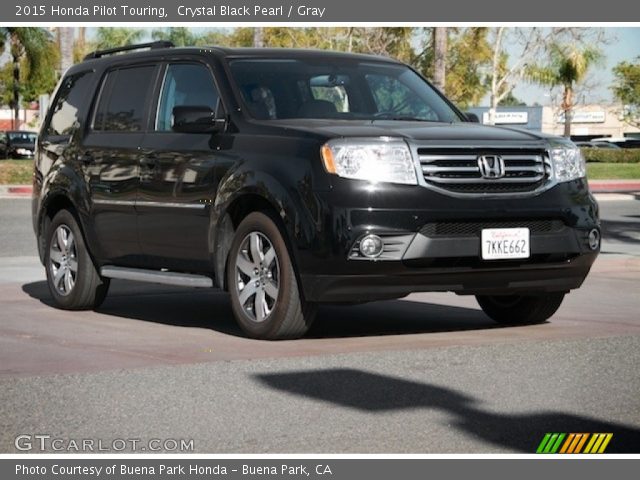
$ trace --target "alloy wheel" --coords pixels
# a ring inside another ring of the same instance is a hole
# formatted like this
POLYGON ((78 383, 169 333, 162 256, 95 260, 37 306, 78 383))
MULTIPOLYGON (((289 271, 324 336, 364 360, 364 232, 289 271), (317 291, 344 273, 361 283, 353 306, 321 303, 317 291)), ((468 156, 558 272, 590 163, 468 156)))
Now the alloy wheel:
POLYGON ((275 307, 278 297, 280 283, 279 268, 279 261, 274 246, 265 235, 254 230, 243 239, 235 261, 236 281, 239 302, 248 318, 256 322, 262 322, 267 319, 275 307))

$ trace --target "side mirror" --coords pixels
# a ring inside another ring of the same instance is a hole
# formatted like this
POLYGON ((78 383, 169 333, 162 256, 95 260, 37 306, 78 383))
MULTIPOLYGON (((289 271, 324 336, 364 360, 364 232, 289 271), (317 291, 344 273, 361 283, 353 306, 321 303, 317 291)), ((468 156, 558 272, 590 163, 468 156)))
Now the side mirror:
POLYGON ((465 112, 465 115, 468 121, 468 122, 475 123, 480 123, 480 119, 479 119, 478 115, 472 112, 465 112))
POLYGON ((177 106, 172 109, 173 119, 172 129, 176 132, 187 133, 211 133, 222 130, 225 124, 224 118, 218 118, 215 111, 207 106, 177 106))

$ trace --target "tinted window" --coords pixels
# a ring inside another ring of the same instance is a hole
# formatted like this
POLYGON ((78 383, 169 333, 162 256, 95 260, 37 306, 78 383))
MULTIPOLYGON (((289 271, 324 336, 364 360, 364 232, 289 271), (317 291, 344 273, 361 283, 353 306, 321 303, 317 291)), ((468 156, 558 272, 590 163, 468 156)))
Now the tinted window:
POLYGON ((196 64, 174 64, 168 66, 163 85, 161 97, 159 104, 156 125, 156 131, 170 131, 172 127, 172 111, 175 106, 206 106, 215 111, 218 99, 218 94, 211 74, 205 66, 196 64))
POLYGON ((37 137, 36 133, 24 131, 18 132, 9 132, 8 136, 10 141, 13 143, 35 143, 37 137))
POLYGON ((155 66, 141 66, 116 70, 108 73, 103 86, 100 100, 94 120, 94 130, 111 131, 125 131, 130 132, 143 131, 145 124, 145 106, 148 95, 152 88, 153 74, 155 70, 155 66))
POLYGON ((73 134, 77 129, 79 125, 79 110, 82 105, 87 103, 87 98, 90 93, 89 88, 93 74, 92 72, 82 72, 65 77, 60 86, 54 103, 51 110, 52 114, 49 124, 45 130, 45 135, 48 141, 55 143, 63 143, 68 142, 73 134))
POLYGON ((416 73, 405 65, 383 62, 362 61, 354 58, 329 56, 304 59, 240 59, 231 61, 230 66, 233 78, 251 115, 259 119, 308 118, 356 120, 412 120, 446 122, 457 122, 462 120, 442 97, 416 73))
POLYGON ((414 117, 429 120, 438 121, 438 116, 429 103, 414 93, 410 87, 402 82, 401 78, 396 77, 384 74, 370 74, 365 76, 374 99, 378 113, 382 115, 387 114, 390 116, 407 117, 414 117))

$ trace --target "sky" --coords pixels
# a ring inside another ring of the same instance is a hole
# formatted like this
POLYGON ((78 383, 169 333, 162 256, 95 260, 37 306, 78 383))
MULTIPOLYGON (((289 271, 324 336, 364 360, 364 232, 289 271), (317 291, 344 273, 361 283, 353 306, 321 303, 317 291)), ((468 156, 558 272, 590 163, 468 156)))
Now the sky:
MULTIPOLYGON (((623 61, 632 61, 640 56, 640 27, 609 27, 604 29, 611 42, 603 47, 604 60, 602 65, 595 68, 590 75, 590 84, 594 82, 595 86, 584 99, 584 103, 612 103, 614 99, 610 88, 614 77, 611 68, 623 61)), ((549 89, 533 85, 522 83, 513 90, 515 96, 530 105, 536 102, 543 105, 552 104, 549 89)))

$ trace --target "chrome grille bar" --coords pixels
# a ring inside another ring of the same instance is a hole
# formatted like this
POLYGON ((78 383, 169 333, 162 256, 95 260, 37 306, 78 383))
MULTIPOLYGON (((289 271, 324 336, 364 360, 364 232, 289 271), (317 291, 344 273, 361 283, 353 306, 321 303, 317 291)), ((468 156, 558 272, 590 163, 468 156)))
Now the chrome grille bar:
POLYGON ((474 194, 485 192, 503 194, 512 191, 522 192, 534 191, 544 185, 551 175, 551 165, 548 158, 543 150, 531 150, 519 152, 513 150, 501 152, 500 149, 492 148, 489 153, 484 149, 473 152, 449 152, 445 150, 431 151, 427 148, 419 148, 418 156, 424 180, 427 186, 432 186, 458 193, 464 193, 466 188, 470 188, 467 193, 474 194), (504 175, 499 178, 483 178, 478 161, 480 156, 486 154, 501 156, 504 163, 504 175))

